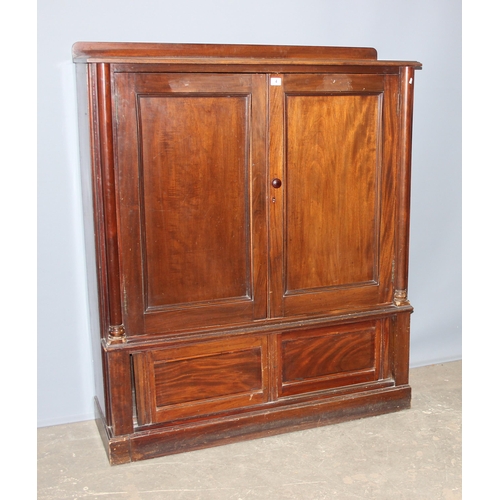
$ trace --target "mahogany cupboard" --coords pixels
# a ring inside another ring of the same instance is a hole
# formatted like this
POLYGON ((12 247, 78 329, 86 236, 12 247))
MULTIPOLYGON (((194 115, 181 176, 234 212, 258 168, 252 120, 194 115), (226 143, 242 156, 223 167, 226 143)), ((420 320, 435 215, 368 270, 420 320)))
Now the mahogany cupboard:
POLYGON ((411 137, 414 73, 420 62, 380 61, 371 48, 84 42, 72 47, 77 70, 90 297, 96 380, 96 419, 112 465, 409 408, 411 392, 408 382, 410 306, 407 295, 411 137))

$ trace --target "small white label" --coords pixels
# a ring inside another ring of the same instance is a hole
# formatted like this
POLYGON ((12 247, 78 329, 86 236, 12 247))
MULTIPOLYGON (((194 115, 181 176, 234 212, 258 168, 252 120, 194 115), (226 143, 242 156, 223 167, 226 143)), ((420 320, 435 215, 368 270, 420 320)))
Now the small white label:
POLYGON ((271 86, 281 86, 281 78, 280 78, 274 77, 276 78, 271 78, 271 86))

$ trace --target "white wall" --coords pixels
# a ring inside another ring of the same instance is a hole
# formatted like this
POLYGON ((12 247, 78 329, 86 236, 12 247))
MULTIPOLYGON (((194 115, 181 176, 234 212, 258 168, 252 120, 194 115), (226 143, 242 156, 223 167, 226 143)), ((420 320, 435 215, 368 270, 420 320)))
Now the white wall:
POLYGON ((241 1, 219 0, 185 0, 181 2, 166 0, 38 0, 38 376, 38 426, 44 426, 93 418, 93 373, 90 349, 79 181, 78 140, 74 70, 71 60, 71 45, 77 41, 146 41, 169 42, 369 46, 377 48, 380 59, 419 60, 424 68, 416 74, 415 91, 414 140, 409 298, 415 308, 412 321, 411 366, 461 359, 461 2, 456 0, 420 0, 414 3, 395 0, 267 0, 241 1))

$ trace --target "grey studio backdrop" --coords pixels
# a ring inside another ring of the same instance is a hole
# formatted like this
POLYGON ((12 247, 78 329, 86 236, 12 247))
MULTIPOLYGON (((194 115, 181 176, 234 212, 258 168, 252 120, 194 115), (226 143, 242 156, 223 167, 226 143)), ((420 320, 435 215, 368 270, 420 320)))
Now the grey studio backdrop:
POLYGON ((462 101, 461 2, 456 0, 420 0, 416 2, 396 0, 210 0, 184 0, 180 2, 152 0, 39 0, 38 5, 38 422, 38 427, 92 419, 94 386, 90 339, 90 319, 88 311, 79 170, 79 159, 74 66, 71 60, 71 45, 77 41, 110 41, 365 46, 377 48, 379 59, 416 60, 423 63, 423 70, 416 73, 413 143, 409 297, 416 311, 412 314, 411 367, 461 359, 461 296, 461 107, 462 101))

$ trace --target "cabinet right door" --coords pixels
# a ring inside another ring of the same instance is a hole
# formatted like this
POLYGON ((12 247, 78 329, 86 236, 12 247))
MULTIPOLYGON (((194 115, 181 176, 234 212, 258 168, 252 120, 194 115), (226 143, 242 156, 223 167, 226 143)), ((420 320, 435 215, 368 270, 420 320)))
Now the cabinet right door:
POLYGON ((398 75, 332 74, 275 75, 270 87, 270 180, 271 316, 304 316, 372 307, 392 301, 393 283, 394 239, 399 132, 398 75), (281 179, 281 187, 273 187, 273 178, 281 179))

